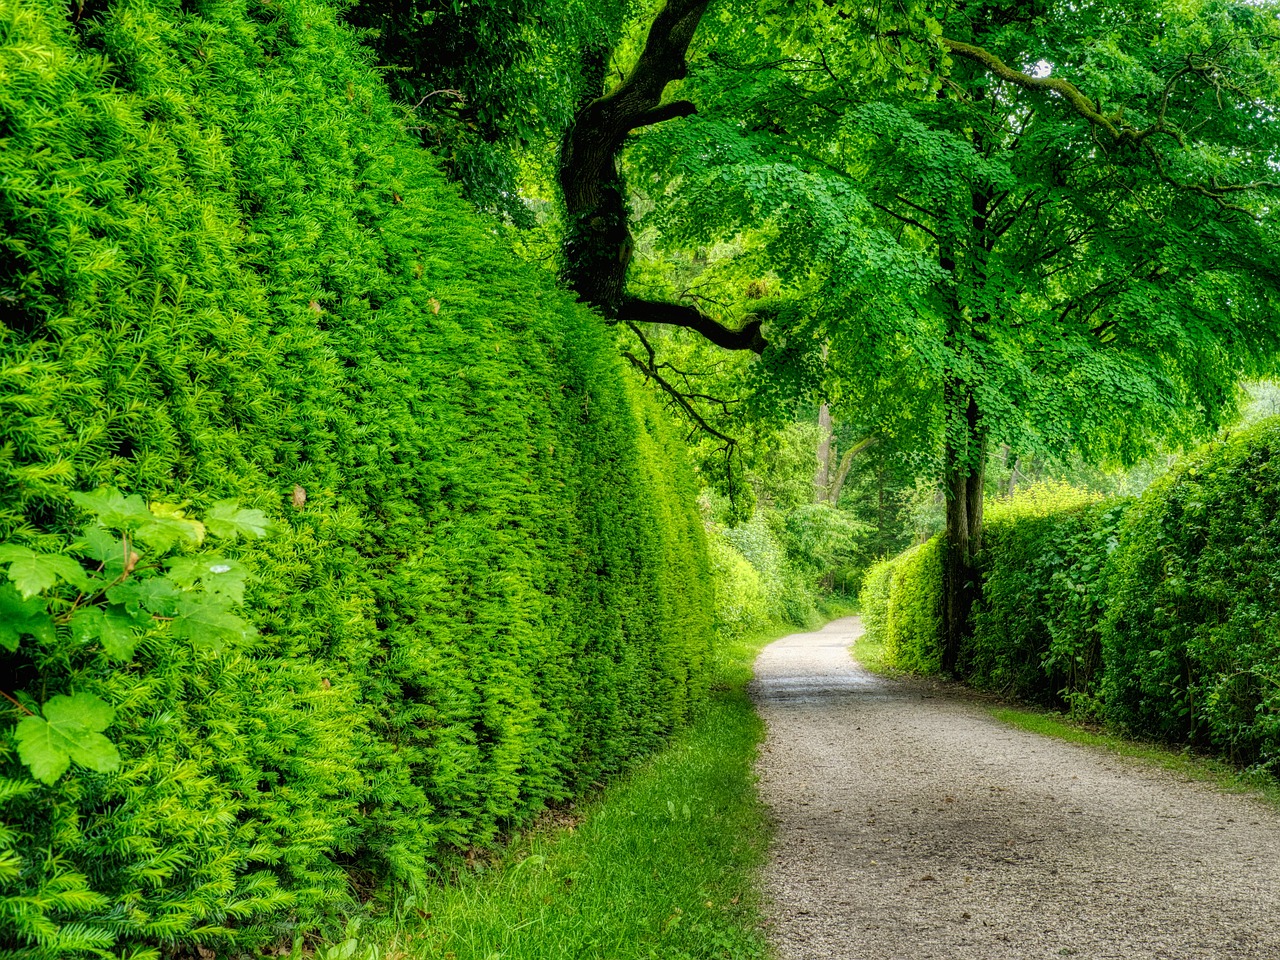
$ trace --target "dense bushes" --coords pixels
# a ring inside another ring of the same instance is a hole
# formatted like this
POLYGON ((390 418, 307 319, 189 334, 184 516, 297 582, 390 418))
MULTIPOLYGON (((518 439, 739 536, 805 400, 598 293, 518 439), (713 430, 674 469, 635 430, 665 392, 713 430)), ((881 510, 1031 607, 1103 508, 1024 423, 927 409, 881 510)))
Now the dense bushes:
MULTIPOLYGON (((1238 436, 1203 448, 1159 480, 1138 500, 1102 501, 1061 488, 1035 490, 1011 504, 991 505, 981 558, 982 596, 958 664, 960 677, 975 684, 1107 720, 1135 734, 1222 751, 1234 760, 1280 770, 1280 420, 1272 418, 1238 436)), ((938 665, 895 647, 894 636, 916 636, 922 608, 932 602, 931 585, 919 591, 920 598, 902 597, 902 587, 920 566, 919 552, 909 552, 870 570, 863 592, 864 618, 886 638, 890 664, 922 672, 936 671, 938 665)))
POLYGON ((1103 687, 1108 718, 1141 734, 1213 746, 1241 762, 1260 763, 1280 771, 1280 420, 1270 419, 1239 436, 1201 450, 1152 487, 1131 512, 1122 530, 1122 545, 1113 558, 1111 581, 1112 600, 1102 631, 1107 675, 1103 687))
POLYGON ((890 571, 886 620, 885 655, 888 662, 901 669, 920 673, 935 673, 940 669, 941 657, 940 637, 942 586, 941 539, 936 537, 903 553, 890 571))
POLYGON ((1013 502, 994 503, 988 511, 981 559, 982 597, 973 614, 973 633, 962 653, 958 671, 970 683, 1053 706, 1069 706, 1078 713, 1089 713, 1101 674, 1100 626, 1106 606, 1105 562, 1117 541, 1117 527, 1128 501, 1106 501, 1066 486, 1046 485, 1029 488, 1013 502))
POLYGON ((940 636, 942 587, 941 540, 936 537, 905 551, 892 559, 875 564, 865 573, 859 603, 868 643, 883 644, 885 661, 894 668, 921 673, 935 673, 940 669, 941 657, 940 636))
POLYGON ((443 850, 490 841, 499 830, 617 769, 683 721, 702 691, 712 612, 705 548, 688 472, 660 417, 628 386, 596 320, 514 259, 453 195, 410 136, 351 35, 310 0, 236 3, 117 0, 70 24, 64 4, 0 0, 0 540, 58 553, 82 520, 69 493, 107 484, 201 513, 224 497, 281 520, 278 534, 230 552, 255 574, 245 600, 259 630, 215 654, 157 622, 123 663, 63 628, 0 653, 4 689, 34 713, 58 694, 92 693, 115 710, 106 732, 122 756, 116 774, 75 768, 48 786, 35 782, 15 754, 12 722, 0 730, 0 937, 26 957, 187 944, 251 944, 293 938, 388 878, 419 883, 443 850))

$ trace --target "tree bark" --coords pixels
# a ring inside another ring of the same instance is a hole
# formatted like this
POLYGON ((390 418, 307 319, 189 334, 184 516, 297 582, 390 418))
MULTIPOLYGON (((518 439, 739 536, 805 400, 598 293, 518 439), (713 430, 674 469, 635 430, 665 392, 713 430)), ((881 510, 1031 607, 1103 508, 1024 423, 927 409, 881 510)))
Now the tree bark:
POLYGON ((647 41, 632 71, 615 90, 584 104, 562 140, 558 176, 565 216, 561 277, 566 286, 610 321, 657 323, 687 327, 724 349, 763 352, 767 344, 758 318, 735 331, 688 305, 639 300, 626 296, 626 277, 635 244, 629 228, 625 180, 620 167, 620 155, 629 134, 639 128, 695 114, 695 105, 688 101, 661 102, 667 87, 687 74, 686 55, 710 0, 669 0, 652 22, 647 41))
POLYGON ((824 403, 819 405, 818 419, 819 439, 816 453, 817 461, 814 482, 814 503, 829 503, 829 490, 831 483, 834 439, 833 423, 828 404, 824 403))
POLYGON ((982 546, 983 524, 983 490, 987 452, 986 438, 977 404, 972 392, 961 385, 954 385, 947 391, 964 409, 961 437, 948 437, 945 452, 946 527, 943 572, 942 671, 949 675, 955 675, 964 641, 969 634, 971 613, 980 588, 976 559, 982 546))
POLYGON ((610 319, 616 319, 624 299, 626 275, 633 247, 628 221, 625 184, 617 158, 628 134, 640 127, 694 113, 694 105, 687 102, 661 103, 667 85, 686 76, 686 54, 709 0, 671 0, 654 18, 645 47, 631 73, 614 91, 590 102, 580 111, 562 141, 559 179, 565 206, 566 230, 563 251, 563 281, 583 299, 610 319))

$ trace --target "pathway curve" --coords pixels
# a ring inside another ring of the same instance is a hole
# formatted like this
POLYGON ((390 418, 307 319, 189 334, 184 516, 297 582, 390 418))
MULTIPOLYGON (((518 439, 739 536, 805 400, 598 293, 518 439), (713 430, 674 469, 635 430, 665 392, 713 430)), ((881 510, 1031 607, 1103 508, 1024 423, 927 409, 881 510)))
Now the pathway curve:
POLYGON ((1093 960, 1280 958, 1280 814, 1260 803, 1102 752, 1009 728, 993 719, 980 702, 940 686, 874 677, 852 662, 848 647, 862 631, 855 617, 769 645, 756 662, 755 700, 769 731, 757 766, 763 795, 777 822, 777 835, 766 874, 774 938, 783 960, 893 960, 1081 957, 1093 960))

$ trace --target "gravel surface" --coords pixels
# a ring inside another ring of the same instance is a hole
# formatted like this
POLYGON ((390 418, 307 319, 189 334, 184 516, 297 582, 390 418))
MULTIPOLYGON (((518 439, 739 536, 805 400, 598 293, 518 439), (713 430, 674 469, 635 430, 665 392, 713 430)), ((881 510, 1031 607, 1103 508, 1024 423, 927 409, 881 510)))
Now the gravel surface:
POLYGON ((921 960, 925 958, 1170 958, 1280 958, 1280 814, 1256 801, 1098 750, 1030 734, 998 723, 976 697, 943 685, 875 678, 852 662, 848 647, 862 631, 858 619, 849 617, 814 633, 792 635, 771 645, 757 659, 754 698, 769 730, 758 767, 763 796, 773 812, 778 831, 766 874, 773 937, 780 957, 790 960, 921 960))

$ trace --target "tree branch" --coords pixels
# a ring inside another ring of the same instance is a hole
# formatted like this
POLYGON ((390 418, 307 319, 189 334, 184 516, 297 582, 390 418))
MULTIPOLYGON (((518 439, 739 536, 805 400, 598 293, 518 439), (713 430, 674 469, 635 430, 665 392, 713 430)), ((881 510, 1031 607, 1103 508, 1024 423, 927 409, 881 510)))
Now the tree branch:
POLYGON ((1120 113, 1108 116, 1071 82, 1055 77, 1036 77, 1011 68, 998 57, 984 48, 943 37, 940 42, 951 54, 976 62, 991 74, 1010 83, 1028 90, 1055 92, 1064 98, 1072 108, 1094 126, 1103 129, 1116 141, 1138 144, 1156 134, 1165 134, 1183 144, 1181 133, 1166 124, 1165 119, 1168 99, 1178 78, 1190 70, 1186 67, 1172 78, 1166 87, 1158 121, 1145 129, 1137 128, 1125 122, 1120 113))
POLYGON ((694 115, 697 111, 694 102, 681 100, 661 105, 638 115, 633 120, 632 130, 653 125, 672 119, 676 119, 694 115))
POLYGON ((727 452, 731 454, 738 444, 737 440, 712 427, 693 405, 689 396, 685 394, 659 374, 659 365, 656 361, 656 352, 643 333, 634 323, 627 322, 627 325, 640 341, 646 352, 648 359, 647 363, 637 357, 630 351, 623 351, 623 356, 648 379, 656 383, 687 416, 691 419, 698 429, 724 443, 727 452))
POLYGON ((692 307, 685 305, 631 298, 626 298, 618 311, 618 319, 629 324, 640 323, 653 323, 683 327, 693 330, 721 348, 731 350, 749 350, 761 355, 768 344, 762 333, 762 321, 754 318, 738 331, 726 327, 692 307))

